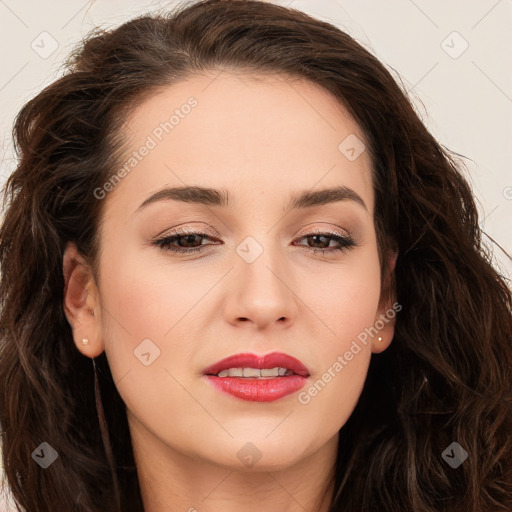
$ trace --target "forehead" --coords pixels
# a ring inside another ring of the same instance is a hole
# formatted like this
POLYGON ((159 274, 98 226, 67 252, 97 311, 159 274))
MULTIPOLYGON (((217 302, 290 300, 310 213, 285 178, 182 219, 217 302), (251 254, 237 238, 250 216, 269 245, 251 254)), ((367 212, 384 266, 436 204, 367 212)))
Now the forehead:
POLYGON ((356 144, 357 151, 364 147, 364 134, 342 104, 321 87, 311 82, 277 75, 265 75, 219 70, 192 76, 177 83, 162 88, 144 99, 128 116, 122 129, 125 140, 123 151, 124 176, 110 194, 110 200, 121 195, 136 208, 147 194, 164 186, 199 186, 238 190, 249 195, 267 192, 267 197, 280 196, 285 200, 290 196, 289 191, 345 185, 358 190, 372 209, 371 159, 365 150, 355 159, 347 158, 346 146, 356 144))

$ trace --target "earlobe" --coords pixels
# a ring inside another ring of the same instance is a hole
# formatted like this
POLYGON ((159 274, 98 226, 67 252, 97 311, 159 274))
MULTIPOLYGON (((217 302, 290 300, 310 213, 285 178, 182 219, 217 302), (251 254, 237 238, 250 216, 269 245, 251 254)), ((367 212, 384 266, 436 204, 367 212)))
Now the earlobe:
POLYGON ((96 357, 102 353, 104 349, 101 333, 98 293, 92 273, 84 258, 79 252, 74 243, 69 242, 63 254, 63 274, 64 278, 63 307, 66 317, 73 331, 74 342, 80 352, 89 357, 96 357))
POLYGON ((396 314, 402 308, 396 301, 396 294, 394 282, 394 275, 395 267, 399 251, 393 250, 388 251, 388 272, 382 286, 378 309, 375 321, 375 327, 378 331, 372 342, 372 353, 380 353, 387 349, 391 343, 394 335, 394 329, 396 321, 396 314))

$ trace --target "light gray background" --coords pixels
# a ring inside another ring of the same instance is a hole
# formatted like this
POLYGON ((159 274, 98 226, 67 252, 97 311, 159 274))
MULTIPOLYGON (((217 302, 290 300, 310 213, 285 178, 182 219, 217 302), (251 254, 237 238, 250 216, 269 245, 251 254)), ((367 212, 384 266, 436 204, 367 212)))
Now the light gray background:
MULTIPOLYGON (((425 124, 443 145, 467 157, 469 177, 479 204, 481 228, 508 252, 512 254, 512 150, 512 64, 510 56, 512 45, 512 0, 274 0, 279 4, 303 10, 316 17, 335 24, 348 32, 386 64, 391 71, 400 75, 425 124)), ((174 6, 173 1, 101 0, 89 2, 82 0, 53 0, 49 2, 22 0, 0 0, 0 40, 1 62, 0 85, 0 133, 1 185, 15 166, 10 134, 13 120, 20 106, 60 75, 63 60, 76 43, 94 26, 111 27, 143 12, 174 6)), ((484 237, 493 249, 496 266, 508 277, 512 276, 512 262, 503 252, 484 237)))

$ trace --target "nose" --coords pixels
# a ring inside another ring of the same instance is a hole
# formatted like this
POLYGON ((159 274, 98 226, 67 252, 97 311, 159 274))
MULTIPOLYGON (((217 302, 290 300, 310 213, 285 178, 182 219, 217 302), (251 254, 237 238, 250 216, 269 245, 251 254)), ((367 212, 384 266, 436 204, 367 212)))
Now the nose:
POLYGON ((231 274, 226 309, 227 320, 231 323, 239 326, 243 323, 251 324, 255 329, 262 330, 276 324, 281 324, 285 327, 289 327, 294 322, 298 312, 298 298, 295 291, 297 287, 294 281, 293 274, 287 266, 285 258, 278 255, 276 250, 271 254, 269 250, 264 250, 256 260, 250 263, 238 256, 231 274))

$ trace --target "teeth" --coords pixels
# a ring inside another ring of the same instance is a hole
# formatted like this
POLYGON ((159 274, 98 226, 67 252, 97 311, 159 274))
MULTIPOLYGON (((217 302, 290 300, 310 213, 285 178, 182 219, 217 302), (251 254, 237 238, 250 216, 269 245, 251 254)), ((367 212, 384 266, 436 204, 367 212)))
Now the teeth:
MULTIPOLYGON (((280 368, 275 368, 271 369, 260 369, 261 377, 274 377, 279 376, 279 371, 282 370, 285 372, 286 371, 284 368, 278 369, 280 368)), ((244 374, 245 376, 245 371, 244 374)))
POLYGON ((244 368, 243 371, 243 376, 246 377, 261 377, 261 371, 260 369, 248 368, 244 368))
POLYGON ((218 376, 226 377, 230 376, 231 377, 243 377, 243 368, 231 368, 233 369, 224 370, 218 374, 220 375, 218 376))
POLYGON ((223 370, 217 374, 218 377, 235 377, 258 378, 269 378, 283 376, 288 375, 292 375, 294 372, 285 368, 278 367, 270 369, 242 368, 232 368, 223 370))

